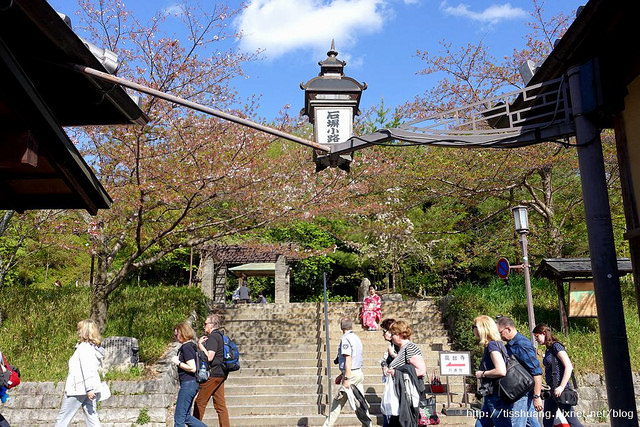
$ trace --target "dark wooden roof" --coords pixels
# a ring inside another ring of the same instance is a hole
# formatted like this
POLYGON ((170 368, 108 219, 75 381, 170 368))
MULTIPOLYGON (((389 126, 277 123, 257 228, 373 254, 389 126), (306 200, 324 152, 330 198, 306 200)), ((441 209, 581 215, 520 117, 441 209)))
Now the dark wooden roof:
MULTIPOLYGON (((534 275, 539 278, 543 277, 551 279, 561 279, 584 278, 592 277, 591 262, 589 258, 548 258, 543 260, 534 275)), ((627 258, 618 258, 617 262, 619 275, 621 276, 632 272, 631 260, 627 258)))
POLYGON ((0 10, 0 38, 38 94, 61 126, 107 125, 136 123, 143 126, 148 120, 137 104, 121 87, 77 72, 65 67, 66 64, 77 64, 87 66, 101 71, 108 72, 81 40, 46 0, 14 0, 0 10))
POLYGON ((284 245, 270 244, 265 245, 210 245, 202 249, 211 255, 216 262, 228 265, 252 263, 272 263, 277 261, 278 256, 282 255, 286 256, 289 261, 300 259, 299 249, 291 244, 284 245))
POLYGON ((103 71, 107 71, 78 37, 45 0, 15 0, 4 4, 0 11, 0 124, 0 209, 24 210, 57 208, 72 209, 85 209, 93 214, 111 205, 111 199, 61 126, 107 125, 136 123, 144 124, 148 119, 129 95, 120 87, 90 78, 64 67, 68 62, 83 65, 103 71))

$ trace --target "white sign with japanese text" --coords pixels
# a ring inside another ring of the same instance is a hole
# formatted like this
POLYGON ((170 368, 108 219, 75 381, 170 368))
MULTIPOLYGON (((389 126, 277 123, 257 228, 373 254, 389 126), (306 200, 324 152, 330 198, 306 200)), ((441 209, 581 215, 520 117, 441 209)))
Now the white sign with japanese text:
POLYGON ((471 376, 471 361, 469 352, 439 352, 440 368, 440 372, 442 376, 471 376))
POLYGON ((316 142, 323 144, 332 144, 344 142, 352 136, 352 125, 353 119, 352 114, 352 108, 348 107, 315 107, 315 124, 314 128, 316 135, 316 142))

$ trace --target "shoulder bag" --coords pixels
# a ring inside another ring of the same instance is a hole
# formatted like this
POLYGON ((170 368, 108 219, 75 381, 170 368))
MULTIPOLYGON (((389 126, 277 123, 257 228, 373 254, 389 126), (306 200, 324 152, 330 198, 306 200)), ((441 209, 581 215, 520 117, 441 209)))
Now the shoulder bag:
MULTIPOLYGON (((571 377, 574 389, 565 388, 561 393, 560 397, 556 397, 554 391, 557 386, 553 385, 553 390, 551 390, 552 395, 558 404, 573 406, 577 405, 578 400, 577 384, 575 378, 574 373, 572 370, 571 377)), ((561 363, 561 360, 552 351, 553 359, 551 364, 552 368, 552 382, 555 377, 556 367, 556 363, 561 363)))
POLYGON ((498 394, 505 403, 513 403, 521 398, 533 388, 534 384, 533 378, 526 368, 522 366, 518 360, 514 355, 508 356, 505 348, 503 344, 499 343, 500 350, 506 359, 506 366, 507 372, 505 376, 498 379, 498 394))

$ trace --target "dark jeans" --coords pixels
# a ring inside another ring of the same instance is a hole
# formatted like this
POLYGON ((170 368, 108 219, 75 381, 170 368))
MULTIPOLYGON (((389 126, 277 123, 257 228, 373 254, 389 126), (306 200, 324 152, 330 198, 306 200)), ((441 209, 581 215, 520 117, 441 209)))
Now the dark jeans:
POLYGON ((543 425, 545 427, 552 427, 553 425, 557 409, 559 408, 563 413, 569 423, 573 427, 583 427, 583 426, 578 418, 575 413, 575 408, 568 405, 557 404, 554 398, 550 397, 550 398, 544 400, 543 425))
POLYGON ((10 427, 10 425, 6 419, 0 414, 0 427, 10 427))
POLYGON ((498 396, 485 396, 483 400, 483 406, 479 413, 475 426, 478 427, 512 427, 512 421, 510 417, 510 413, 513 409, 513 405, 507 404, 498 396))
POLYGON ((191 407, 194 399, 198 391, 199 385, 194 379, 190 381, 186 381, 180 384, 180 388, 178 394, 174 416, 174 426, 177 427, 191 426, 200 427, 208 427, 203 422, 191 415, 191 407))

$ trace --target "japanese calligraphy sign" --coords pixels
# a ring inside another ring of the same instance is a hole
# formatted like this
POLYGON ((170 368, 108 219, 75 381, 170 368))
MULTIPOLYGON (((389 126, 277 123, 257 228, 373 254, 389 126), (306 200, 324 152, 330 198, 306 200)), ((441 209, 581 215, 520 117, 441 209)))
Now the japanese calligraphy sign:
POLYGON ((316 135, 316 141, 321 144, 331 144, 340 143, 345 141, 352 136, 353 109, 349 107, 315 107, 315 123, 314 128, 316 135))
POLYGON ((471 361, 469 352, 439 352, 440 372, 442 376, 471 376, 471 361))

